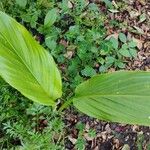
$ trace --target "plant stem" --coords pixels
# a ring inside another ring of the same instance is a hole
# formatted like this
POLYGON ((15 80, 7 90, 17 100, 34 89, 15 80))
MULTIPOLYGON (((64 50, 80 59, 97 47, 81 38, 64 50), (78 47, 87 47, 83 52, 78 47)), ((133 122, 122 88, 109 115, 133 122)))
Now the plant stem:
POLYGON ((72 103, 73 99, 70 99, 68 100, 63 104, 61 106, 58 110, 58 112, 60 112, 64 110, 66 108, 72 103))

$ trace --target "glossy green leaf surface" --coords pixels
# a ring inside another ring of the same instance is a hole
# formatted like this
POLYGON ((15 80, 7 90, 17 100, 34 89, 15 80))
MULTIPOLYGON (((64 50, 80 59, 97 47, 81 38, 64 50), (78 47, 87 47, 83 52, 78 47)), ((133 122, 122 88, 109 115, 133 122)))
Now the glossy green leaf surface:
POLYGON ((126 43, 127 41, 126 35, 123 33, 119 33, 119 38, 121 42, 126 43))
POLYGON ((55 8, 51 10, 47 13, 47 14, 44 20, 44 25, 49 27, 53 25, 57 18, 58 14, 57 13, 57 9, 55 8))
POLYGON ((51 55, 41 46, 36 42, 25 28, 3 12, 0 12, 0 74, 4 80, 19 91, 25 96, 34 101, 45 105, 49 105, 54 106, 57 98, 61 97, 62 93, 62 86, 60 74, 54 61, 51 55))
POLYGON ((81 84, 77 87, 75 93, 75 97, 73 98, 73 102, 74 106, 84 113, 90 116, 103 120, 124 123, 133 124, 146 125, 150 125, 150 72, 114 72, 116 73, 112 73, 104 74, 96 76, 81 84))

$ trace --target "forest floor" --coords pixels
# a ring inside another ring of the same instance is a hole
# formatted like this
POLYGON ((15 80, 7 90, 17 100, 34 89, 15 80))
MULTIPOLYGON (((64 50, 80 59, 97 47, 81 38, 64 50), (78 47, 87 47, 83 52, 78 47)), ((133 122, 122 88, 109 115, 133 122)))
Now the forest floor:
MULTIPOLYGON (((0 0, 0 10, 4 11, 16 19, 28 29, 34 36, 37 41, 48 50, 49 50, 57 63, 62 75, 64 90, 65 93, 62 101, 64 101, 72 95, 75 88, 79 83, 89 78, 98 73, 109 72, 113 72, 117 70, 139 70, 150 71, 150 0, 116 0, 111 2, 108 0, 104 0, 105 4, 100 0, 71 0, 67 1, 67 7, 65 4, 66 0, 63 0, 64 4, 56 0, 42 0, 36 1, 32 0, 28 0, 28 4, 18 0, 0 0), (137 43, 136 47, 136 51, 131 57, 123 53, 119 59, 114 51, 124 44, 118 40, 119 33, 123 33, 129 41, 132 40, 137 43), (49 10, 55 8, 61 10, 57 18, 49 29, 50 30, 44 30, 43 26, 44 18, 49 10), (119 41, 117 48, 112 42, 104 41, 113 37, 119 41), (98 52, 98 48, 105 51, 98 52), (102 24, 99 27, 96 23, 102 24), (113 7, 108 6, 113 4, 113 7), (40 6, 36 3, 39 2, 40 6)), ((4 83, 4 86, 0 85, 0 99, 1 103, 0 110, 0 150, 12 150, 18 146, 22 146, 20 150, 50 150, 77 150, 150 150, 150 127, 107 122, 92 118, 79 112, 71 107, 64 111, 62 117, 63 122, 57 115, 52 115, 50 108, 35 104, 25 98, 19 93, 12 89, 8 84, 4 83), (62 139, 57 137, 57 134, 64 134, 64 145, 62 139), (53 142, 49 143, 51 138, 53 142), (48 147, 53 146, 53 148, 48 147)))
MULTIPOLYGON (((150 127, 139 126, 137 125, 132 125, 113 123, 106 122, 100 121, 96 119, 92 119, 89 117, 73 112, 75 111, 71 109, 66 111, 65 120, 67 126, 66 133, 68 137, 66 141, 66 148, 69 150, 74 148, 74 144, 77 138, 79 130, 75 129, 75 123, 81 122, 86 125, 82 134, 86 140, 85 149, 88 150, 150 150, 150 127), (94 128, 96 131, 96 136, 92 138, 87 134, 90 128, 94 128)), ((134 37, 138 44, 138 55, 136 59, 132 60, 127 60, 126 70, 141 70, 150 71, 150 6, 150 2, 143 0, 126 0, 128 5, 127 9, 121 11, 113 14, 106 10, 108 16, 108 20, 118 20, 126 23, 127 27, 123 27, 121 30, 125 32, 129 37, 134 37), (139 20, 143 14, 147 17, 144 20, 147 18, 149 19, 149 22, 141 21, 139 20), (133 30, 134 27, 137 31, 133 30)), ((120 31, 120 29, 113 27, 107 26, 108 30, 108 35, 117 36, 120 31)), ((116 71, 113 67, 108 71, 116 71)), ((114 1, 114 4, 118 5, 117 4, 119 1, 114 1)), ((106 9, 100 6, 100 9, 106 9)), ((99 2, 98 0, 94 2, 99 2)))

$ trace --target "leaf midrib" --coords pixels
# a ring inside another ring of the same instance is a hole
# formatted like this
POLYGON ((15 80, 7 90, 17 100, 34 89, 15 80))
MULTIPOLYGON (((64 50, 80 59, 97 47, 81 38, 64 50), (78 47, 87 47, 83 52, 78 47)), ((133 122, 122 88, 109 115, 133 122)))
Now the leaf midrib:
POLYGON ((132 95, 127 95, 123 94, 125 95, 121 94, 122 95, 116 94, 117 95, 111 94, 106 94, 108 95, 104 94, 93 94, 89 95, 85 95, 87 96, 83 95, 79 96, 81 95, 75 95, 74 99, 75 98, 79 98, 84 97, 90 98, 88 97, 99 97, 97 96, 102 97, 106 97, 110 96, 115 97, 121 96, 124 97, 128 96, 129 97, 150 97, 150 94, 149 96, 145 95, 147 96, 143 95, 134 95, 136 94, 132 95))

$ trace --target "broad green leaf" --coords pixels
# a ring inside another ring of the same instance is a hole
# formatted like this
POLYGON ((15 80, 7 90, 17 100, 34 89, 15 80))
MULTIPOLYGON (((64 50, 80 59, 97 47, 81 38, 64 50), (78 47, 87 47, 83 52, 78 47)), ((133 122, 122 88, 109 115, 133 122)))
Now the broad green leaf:
POLYGON ((118 44, 118 39, 117 39, 113 37, 111 37, 110 41, 111 41, 113 48, 117 50, 118 48, 119 42, 118 44))
POLYGON ((137 53, 136 49, 132 48, 130 48, 129 51, 132 57, 135 58, 137 57, 137 53))
POLYGON ((20 7, 25 8, 25 7, 27 4, 27 0, 16 0, 16 5, 17 3, 20 7))
POLYGON ((57 10, 58 9, 54 8, 53 9, 49 11, 46 15, 46 16, 44 20, 44 25, 48 27, 52 26, 55 22, 57 18, 58 14, 57 15, 57 10))
POLYGON ((52 50, 54 50, 55 49, 57 44, 55 40, 51 39, 53 38, 49 36, 45 38, 45 43, 48 48, 52 50))
POLYGON ((115 63, 115 67, 116 66, 122 69, 125 68, 125 64, 124 63, 120 61, 116 61, 115 63))
POLYGON ((60 97, 62 92, 61 89, 62 86, 60 74, 52 57, 45 49, 36 42, 25 28, 3 12, 0 12, 0 68, 0 76, 7 82, 19 91, 25 96, 34 101, 46 105, 55 105, 55 100, 60 97))
POLYGON ((128 44, 126 43, 122 45, 121 49, 128 49, 128 44))
POLYGON ((135 48, 137 45, 137 43, 133 41, 130 41, 128 44, 130 48, 135 48))
POLYGON ((106 57, 106 64, 113 64, 115 62, 115 58, 111 56, 107 56, 109 57, 106 57))
POLYGON ((120 49, 119 52, 122 56, 127 57, 131 57, 131 55, 128 49, 120 49))
POLYGON ((75 97, 73 98, 73 102, 74 106, 78 108, 79 110, 88 115, 102 120, 122 123, 133 124, 145 125, 149 126, 150 124, 150 72, 137 72, 121 71, 123 72, 118 72, 99 75, 94 77, 79 85, 76 89, 75 93, 75 97))
POLYGON ((86 66, 81 72, 82 75, 88 77, 92 77, 92 76, 96 75, 96 71, 91 67, 90 66, 86 66))
POLYGON ((106 72, 107 68, 108 69, 106 65, 103 65, 99 67, 99 72, 106 72))
POLYGON ((126 43, 127 41, 126 35, 123 33, 119 33, 119 38, 121 42, 126 43))

